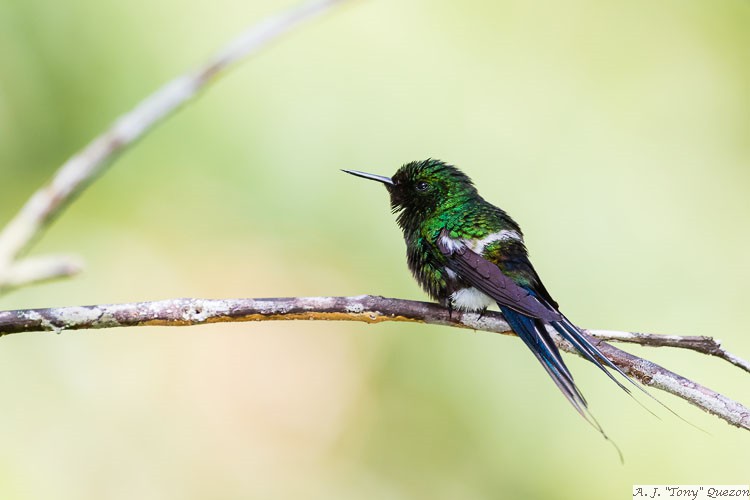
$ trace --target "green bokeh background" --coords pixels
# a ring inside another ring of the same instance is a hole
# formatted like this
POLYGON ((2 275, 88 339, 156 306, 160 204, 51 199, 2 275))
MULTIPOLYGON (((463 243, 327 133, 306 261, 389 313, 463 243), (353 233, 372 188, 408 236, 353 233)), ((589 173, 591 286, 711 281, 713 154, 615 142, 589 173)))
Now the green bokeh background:
MULTIPOLYGON (((391 175, 403 162, 434 156, 457 164, 473 177, 485 197, 506 209, 523 225, 535 265, 568 316, 584 327, 717 336, 736 354, 750 358, 748 318, 750 291, 750 7, 746 1, 526 1, 354 1, 283 39, 233 71, 118 159, 45 233, 31 253, 77 253, 87 261, 86 273, 72 280, 32 287, 0 297, 1 309, 145 300, 185 296, 214 297, 378 294, 423 300, 406 268, 403 245, 382 187, 341 174, 340 167, 391 175)), ((0 341, 0 499, 333 499, 628 499, 633 484, 747 484, 750 480, 750 435, 663 393, 658 396, 706 434, 659 410, 661 421, 644 411, 591 366, 574 357, 566 358, 594 413, 626 455, 622 466, 613 449, 574 412, 520 342, 513 338, 424 325, 293 322, 13 335, 0 341)), ((3 225, 64 160, 160 84, 197 64, 246 26, 293 4, 285 1, 183 1, 0 0, 0 221, 3 225)), ((689 351, 627 348, 750 405, 750 377, 728 364, 689 351)))

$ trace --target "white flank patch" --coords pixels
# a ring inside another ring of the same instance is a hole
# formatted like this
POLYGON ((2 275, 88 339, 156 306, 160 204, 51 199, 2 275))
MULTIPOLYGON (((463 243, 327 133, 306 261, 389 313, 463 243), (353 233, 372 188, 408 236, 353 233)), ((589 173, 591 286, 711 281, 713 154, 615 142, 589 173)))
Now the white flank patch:
POLYGON ((522 240, 521 236, 516 230, 503 230, 488 235, 482 239, 470 240, 462 240, 470 249, 480 254, 482 253, 484 249, 488 244, 496 241, 509 240, 522 240))
POLYGON ((462 240, 453 239, 447 236, 441 236, 440 240, 443 245, 452 252, 453 252, 465 246, 462 240))
POLYGON ((454 308, 458 310, 471 312, 484 310, 486 308, 495 304, 493 299, 474 287, 469 287, 457 291, 451 294, 451 301, 454 308))

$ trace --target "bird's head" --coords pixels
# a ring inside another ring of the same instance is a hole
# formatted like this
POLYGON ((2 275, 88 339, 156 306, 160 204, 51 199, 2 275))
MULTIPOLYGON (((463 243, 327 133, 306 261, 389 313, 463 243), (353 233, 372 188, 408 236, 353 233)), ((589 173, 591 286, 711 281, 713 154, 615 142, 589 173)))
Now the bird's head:
POLYGON ((435 159, 429 159, 422 161, 417 161, 404 164, 391 178, 352 170, 343 170, 350 174, 383 183, 390 194, 392 211, 401 212, 400 217, 406 217, 411 218, 415 216, 426 218, 436 213, 456 206, 478 196, 477 192, 470 178, 456 167, 435 159))

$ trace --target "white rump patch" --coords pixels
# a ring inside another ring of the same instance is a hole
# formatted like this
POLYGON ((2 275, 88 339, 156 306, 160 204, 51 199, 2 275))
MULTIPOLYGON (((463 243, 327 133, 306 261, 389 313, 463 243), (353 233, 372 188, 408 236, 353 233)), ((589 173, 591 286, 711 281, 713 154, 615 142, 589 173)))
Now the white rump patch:
POLYGON ((521 241, 522 239, 521 235, 516 230, 503 230, 488 235, 482 239, 470 240, 461 240, 472 250, 480 254, 481 254, 486 246, 491 243, 496 241, 511 240, 516 240, 521 241))
POLYGON ((455 309, 463 311, 474 312, 483 310, 495 304, 495 300, 479 290, 473 287, 468 287, 452 293, 450 298, 452 304, 455 309))

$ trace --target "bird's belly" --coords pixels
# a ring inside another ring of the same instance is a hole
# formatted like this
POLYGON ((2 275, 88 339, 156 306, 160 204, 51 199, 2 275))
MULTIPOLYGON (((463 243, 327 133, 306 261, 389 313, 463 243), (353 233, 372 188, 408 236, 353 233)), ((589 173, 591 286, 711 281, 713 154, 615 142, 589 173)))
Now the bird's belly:
POLYGON ((474 287, 469 287, 454 291, 450 296, 452 307, 458 310, 473 312, 474 311, 482 311, 495 304, 495 301, 487 295, 474 287))

